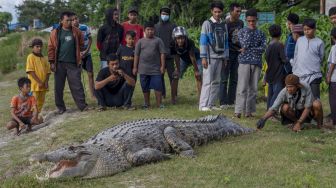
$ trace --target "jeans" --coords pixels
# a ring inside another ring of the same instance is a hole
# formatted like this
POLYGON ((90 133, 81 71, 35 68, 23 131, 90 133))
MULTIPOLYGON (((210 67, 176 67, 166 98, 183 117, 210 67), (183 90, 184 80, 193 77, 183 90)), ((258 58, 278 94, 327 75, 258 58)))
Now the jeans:
POLYGON ((267 105, 267 109, 268 109, 272 106, 278 95, 284 87, 284 83, 281 81, 279 82, 273 83, 269 83, 268 88, 268 92, 267 105))
POLYGON ((220 92, 219 94, 220 104, 221 105, 233 105, 235 101, 236 95, 237 86, 238 78, 238 68, 239 64, 237 61, 229 59, 227 66, 223 66, 221 72, 220 92))
POLYGON ((135 88, 129 85, 125 82, 121 88, 115 93, 111 93, 109 89, 106 86, 98 90, 95 90, 95 96, 97 97, 98 103, 100 106, 107 107, 105 106, 112 107, 119 107, 125 105, 127 106, 131 104, 131 101, 130 101, 132 97, 134 89, 135 88))

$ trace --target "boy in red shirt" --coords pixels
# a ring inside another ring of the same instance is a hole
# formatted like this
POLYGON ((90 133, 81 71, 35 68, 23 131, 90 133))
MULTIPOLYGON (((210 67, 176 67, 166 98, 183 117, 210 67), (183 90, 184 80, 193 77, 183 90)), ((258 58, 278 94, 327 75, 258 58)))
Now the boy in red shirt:
POLYGON ((135 40, 135 45, 139 39, 143 38, 144 34, 144 32, 143 27, 139 24, 138 23, 138 19, 137 21, 138 16, 138 12, 136 8, 135 7, 131 7, 128 11, 128 21, 122 23, 122 25, 124 29, 123 34, 122 45, 126 45, 126 39, 125 41, 126 35, 126 33, 131 30, 135 32, 136 33, 135 40))
POLYGON ((11 113, 12 119, 8 122, 6 126, 8 130, 10 130, 16 128, 16 133, 14 134, 19 135, 20 131, 24 129, 25 129, 30 132, 32 125, 36 125, 42 123, 43 120, 38 118, 38 112, 35 97, 30 95, 31 83, 31 82, 27 77, 23 77, 18 79, 18 86, 20 90, 20 91, 19 95, 14 96, 11 101, 11 113))

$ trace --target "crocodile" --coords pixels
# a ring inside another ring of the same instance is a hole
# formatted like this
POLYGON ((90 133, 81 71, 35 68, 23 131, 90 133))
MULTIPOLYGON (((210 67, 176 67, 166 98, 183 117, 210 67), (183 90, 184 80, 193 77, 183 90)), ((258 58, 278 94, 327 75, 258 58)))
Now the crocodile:
POLYGON ((46 172, 46 178, 69 178, 73 177, 82 178, 94 178, 108 176, 124 171, 132 167, 160 161, 171 158, 172 154, 177 154, 184 157, 195 157, 195 153, 193 147, 205 144, 212 140, 218 140, 227 136, 232 136, 250 133, 255 129, 241 127, 240 125, 231 121, 223 115, 207 116, 198 119, 192 120, 162 119, 145 119, 122 123, 105 130, 90 138, 85 142, 81 144, 68 146, 49 152, 39 154, 35 154, 30 157, 30 162, 42 162, 46 161, 55 163, 54 167, 46 172))

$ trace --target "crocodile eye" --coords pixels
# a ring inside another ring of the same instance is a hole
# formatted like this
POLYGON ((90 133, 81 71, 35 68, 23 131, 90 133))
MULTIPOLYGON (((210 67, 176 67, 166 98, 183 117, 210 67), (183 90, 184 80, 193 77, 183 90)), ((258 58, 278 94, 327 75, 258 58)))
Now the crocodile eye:
POLYGON ((73 146, 71 146, 67 149, 70 151, 74 151, 75 149, 75 147, 73 146))

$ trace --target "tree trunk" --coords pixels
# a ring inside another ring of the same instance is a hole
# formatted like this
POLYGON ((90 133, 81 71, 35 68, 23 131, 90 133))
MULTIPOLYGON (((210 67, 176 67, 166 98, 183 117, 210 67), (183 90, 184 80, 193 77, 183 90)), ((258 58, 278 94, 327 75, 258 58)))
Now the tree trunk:
POLYGON ((325 9, 326 1, 324 0, 320 0, 320 14, 325 14, 325 9))

